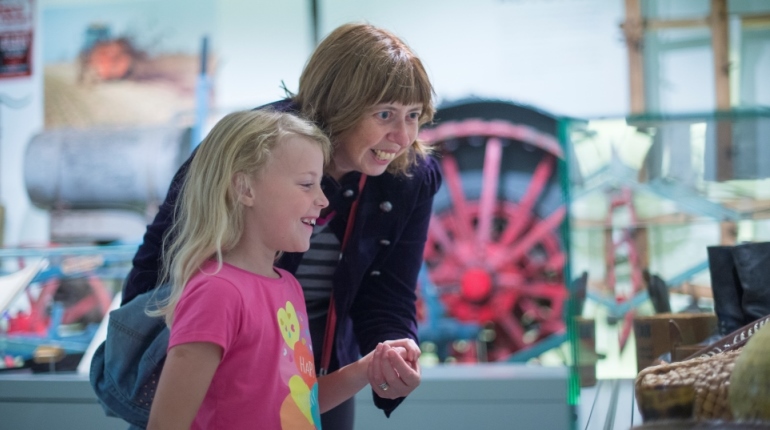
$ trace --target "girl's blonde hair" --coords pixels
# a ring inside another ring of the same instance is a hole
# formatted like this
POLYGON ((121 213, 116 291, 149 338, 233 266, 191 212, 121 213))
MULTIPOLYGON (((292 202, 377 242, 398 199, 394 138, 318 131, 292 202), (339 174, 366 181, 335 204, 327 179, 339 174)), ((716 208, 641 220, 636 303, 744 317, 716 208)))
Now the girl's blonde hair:
MULTIPOLYGON (((339 134, 355 126, 371 106, 382 103, 422 104, 422 112, 418 122, 420 126, 432 121, 435 111, 433 99, 434 91, 427 74, 419 58, 401 39, 386 30, 367 24, 345 24, 332 31, 317 47, 305 66, 299 82, 299 91, 293 98, 299 105, 303 116, 312 120, 321 127, 335 145, 339 134)), ((430 151, 428 146, 416 139, 408 152, 389 163, 388 172, 408 174, 409 168, 415 164, 418 157, 425 157, 430 151)))
POLYGON ((253 178, 269 161, 273 150, 289 136, 300 136, 317 143, 322 150, 325 162, 329 160, 331 148, 329 140, 321 130, 310 122, 290 114, 265 110, 231 112, 217 123, 200 145, 189 167, 188 174, 180 192, 180 201, 176 208, 173 224, 164 237, 164 251, 162 255, 161 284, 171 282, 170 296, 162 302, 158 310, 147 312, 151 315, 164 316, 169 327, 173 320, 174 310, 182 294, 184 287, 206 261, 214 258, 218 263, 217 271, 221 268, 223 254, 239 242, 243 229, 243 215, 236 190, 234 178, 241 173, 253 178))

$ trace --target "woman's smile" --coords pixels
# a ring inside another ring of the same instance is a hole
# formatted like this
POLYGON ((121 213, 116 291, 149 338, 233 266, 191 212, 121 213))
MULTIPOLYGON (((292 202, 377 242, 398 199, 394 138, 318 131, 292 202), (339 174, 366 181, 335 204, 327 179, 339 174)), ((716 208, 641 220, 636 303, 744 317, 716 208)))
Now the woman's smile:
POLYGON ((377 161, 385 162, 386 164, 393 160, 398 154, 398 152, 390 152, 382 150, 374 149, 370 150, 372 151, 377 161))

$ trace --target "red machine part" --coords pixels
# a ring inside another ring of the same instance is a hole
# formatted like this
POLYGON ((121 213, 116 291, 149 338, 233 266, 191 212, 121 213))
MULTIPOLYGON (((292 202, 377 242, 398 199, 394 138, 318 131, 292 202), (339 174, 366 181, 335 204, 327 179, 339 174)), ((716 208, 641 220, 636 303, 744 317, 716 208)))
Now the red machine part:
MULTIPOLYGON (((51 321, 49 313, 49 308, 54 299, 54 295, 61 286, 62 280, 58 278, 53 278, 44 282, 39 294, 33 296, 28 288, 26 294, 31 307, 29 312, 20 312, 9 319, 8 334, 21 334, 44 335, 48 332, 51 321)), ((85 279, 90 288, 90 293, 84 297, 79 299, 64 309, 61 324, 74 324, 89 313, 96 310, 102 319, 109 310, 111 300, 108 290, 102 281, 97 276, 89 276, 85 279)))
POLYGON ((50 322, 50 318, 48 312, 48 307, 59 284, 58 280, 52 279, 43 283, 40 293, 34 298, 31 292, 28 288, 25 292, 30 305, 30 312, 20 312, 16 315, 10 318, 7 332, 10 334, 25 334, 44 335, 47 333, 50 322))
MULTIPOLYGON (((617 303, 623 303, 630 300, 639 293, 646 288, 636 242, 634 230, 638 224, 638 220, 633 201, 633 194, 630 188, 626 187, 611 191, 608 212, 605 222, 609 229, 605 242, 605 250, 606 273, 605 280, 607 288, 611 290, 617 303), (618 289, 616 271, 617 266, 624 263, 628 265, 630 277, 630 287, 624 291, 618 289), (631 227, 626 227, 614 230, 611 226, 615 224, 612 219, 620 211, 627 211, 631 227), (618 261, 617 256, 626 256, 625 261, 618 261)), ((622 316, 623 320, 619 334, 619 346, 621 351, 624 349, 633 327, 633 321, 636 311, 632 308, 622 316)))
POLYGON ((529 346, 550 335, 564 331, 563 304, 567 297, 563 273, 565 255, 557 232, 567 212, 563 204, 543 218, 536 214, 535 207, 554 173, 556 157, 562 157, 562 151, 555 139, 530 127, 497 120, 488 121, 471 119, 457 122, 448 122, 422 132, 421 138, 444 148, 441 159, 445 184, 452 206, 435 213, 431 222, 424 256, 430 277, 451 317, 464 322, 476 322, 494 330, 496 336, 487 349, 488 361, 504 360, 511 354, 529 346), (517 202, 500 199, 498 191, 501 175, 503 151, 520 149, 525 144, 540 149, 542 156, 533 173, 523 197, 517 202), (483 139, 483 165, 481 169, 481 189, 478 197, 467 197, 457 159, 442 143, 465 138, 483 139), (506 147, 503 140, 511 142, 506 147))

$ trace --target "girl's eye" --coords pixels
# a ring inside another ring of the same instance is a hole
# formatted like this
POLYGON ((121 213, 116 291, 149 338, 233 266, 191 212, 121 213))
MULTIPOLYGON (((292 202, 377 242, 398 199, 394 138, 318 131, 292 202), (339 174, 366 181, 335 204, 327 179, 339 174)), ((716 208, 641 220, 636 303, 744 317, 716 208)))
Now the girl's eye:
POLYGON ((391 116, 391 112, 387 111, 381 111, 383 112, 379 112, 376 114, 379 119, 387 120, 391 116))
POLYGON ((413 120, 418 120, 420 116, 420 112, 412 112, 410 113, 409 114, 409 118, 413 120))
POLYGON ((307 183, 305 184, 301 184, 302 187, 309 189, 313 187, 315 185, 312 183, 307 183))

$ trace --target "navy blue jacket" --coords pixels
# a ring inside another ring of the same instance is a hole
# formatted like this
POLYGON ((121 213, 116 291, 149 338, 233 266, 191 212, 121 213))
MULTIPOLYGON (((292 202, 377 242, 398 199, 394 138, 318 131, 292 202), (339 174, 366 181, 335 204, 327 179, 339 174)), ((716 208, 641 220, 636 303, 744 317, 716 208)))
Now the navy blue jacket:
MULTIPOLYGON (((346 249, 334 275, 333 286, 337 315, 337 323, 332 361, 330 371, 353 362, 374 349, 379 342, 405 338, 417 339, 416 306, 416 279, 421 265, 434 196, 441 184, 441 175, 436 161, 430 157, 421 161, 411 171, 409 177, 387 173, 374 177, 368 177, 360 199, 353 229, 346 249)), ((123 291, 123 305, 137 295, 157 286, 163 234, 170 227, 177 198, 193 154, 180 168, 173 179, 166 197, 154 220, 147 228, 144 239, 133 260, 133 267, 128 276, 123 291)), ((328 176, 323 179, 322 188, 336 214, 329 225, 341 242, 353 202, 357 198, 360 173, 351 171, 338 182, 328 176)), ((301 260, 302 253, 285 253, 276 265, 294 274, 301 260)), ((324 327, 310 327, 314 345, 315 361, 319 367, 324 327)), ((374 394, 375 404, 389 415, 402 399, 391 400, 381 398, 374 394)), ((296 113, 296 107, 288 99, 268 105, 278 110, 296 113)))

